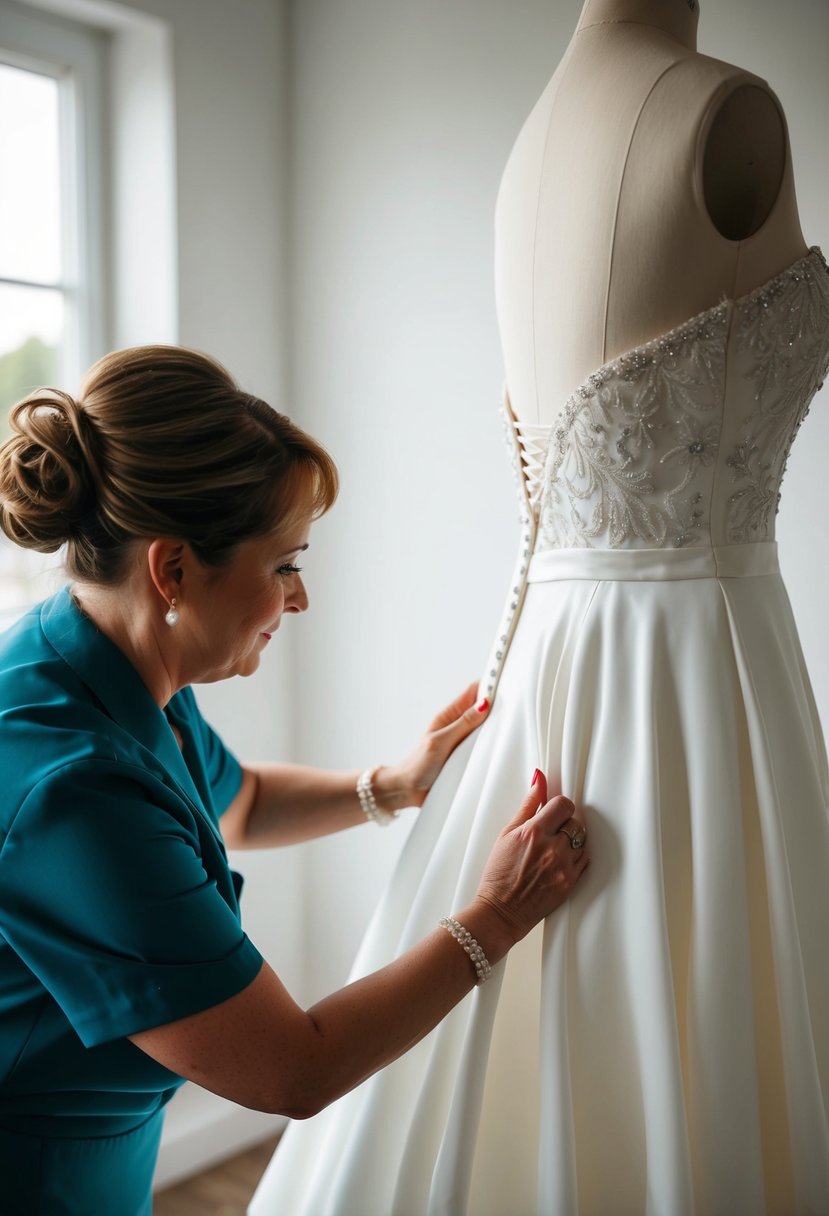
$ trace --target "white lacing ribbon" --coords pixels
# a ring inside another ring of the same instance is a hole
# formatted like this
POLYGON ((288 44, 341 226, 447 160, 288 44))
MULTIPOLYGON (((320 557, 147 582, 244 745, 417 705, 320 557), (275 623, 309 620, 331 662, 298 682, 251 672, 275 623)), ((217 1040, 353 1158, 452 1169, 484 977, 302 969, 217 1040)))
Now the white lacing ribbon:
POLYGON ((521 453, 524 474, 529 502, 535 514, 543 491, 543 478, 551 431, 551 427, 547 425, 533 424, 519 421, 515 419, 513 424, 521 453))

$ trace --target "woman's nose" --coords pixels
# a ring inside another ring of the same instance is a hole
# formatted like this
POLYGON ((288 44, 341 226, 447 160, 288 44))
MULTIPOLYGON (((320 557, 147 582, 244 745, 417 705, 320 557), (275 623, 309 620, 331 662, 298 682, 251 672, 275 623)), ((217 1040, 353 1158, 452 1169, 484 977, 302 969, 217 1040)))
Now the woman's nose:
POLYGON ((299 575, 295 575, 292 581, 291 591, 287 597, 284 611, 293 612, 301 612, 307 610, 309 602, 307 592, 303 582, 299 575))

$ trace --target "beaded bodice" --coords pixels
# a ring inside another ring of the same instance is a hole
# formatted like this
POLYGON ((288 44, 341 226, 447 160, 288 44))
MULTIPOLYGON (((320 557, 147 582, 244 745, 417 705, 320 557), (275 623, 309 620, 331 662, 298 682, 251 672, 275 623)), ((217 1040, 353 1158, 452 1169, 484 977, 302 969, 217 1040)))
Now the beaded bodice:
POLYGON ((791 444, 829 365, 829 269, 819 249, 815 248, 758 289, 738 299, 726 301, 598 369, 571 395, 551 427, 518 422, 507 403, 504 416, 525 512, 525 541, 535 552, 565 548, 660 548, 719 545, 772 540, 781 482, 791 444))
MULTIPOLYGON (((570 397, 551 426, 528 424, 515 419, 509 399, 504 403, 504 419, 521 505, 521 543, 506 606, 480 687, 481 696, 493 697, 520 614, 534 556, 557 554, 557 560, 585 551, 653 551, 706 550, 723 554, 728 546, 754 545, 755 556, 773 537, 782 479, 792 442, 829 368, 829 267, 816 247, 754 292, 719 304, 678 327, 598 368, 570 397)), ((584 556, 585 578, 592 567, 584 556)))

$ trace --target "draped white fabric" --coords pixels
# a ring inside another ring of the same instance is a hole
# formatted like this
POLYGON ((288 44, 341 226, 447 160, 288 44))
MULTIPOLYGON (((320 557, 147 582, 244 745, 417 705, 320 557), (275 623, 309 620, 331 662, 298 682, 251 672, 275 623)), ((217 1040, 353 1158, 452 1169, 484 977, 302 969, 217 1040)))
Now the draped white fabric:
POLYGON ((516 950, 494 976, 411 1053, 312 1121, 291 1128, 250 1210, 256 1216, 407 1216, 612 1214, 825 1213, 829 1194, 829 1134, 824 1103, 829 1087, 829 976, 824 938, 829 918, 829 791, 822 737, 786 594, 778 573, 732 577, 531 581, 491 717, 447 766, 417 821, 355 966, 355 976, 381 966, 434 928, 437 916, 471 899, 491 843, 522 798, 537 764, 585 810, 594 860, 574 900, 516 950))
POLYGON ((497 690, 488 720, 451 758, 419 815, 354 966, 355 977, 380 967, 435 928, 436 921, 471 900, 494 838, 525 796, 535 766, 545 769, 551 790, 574 798, 589 827, 593 862, 571 901, 517 947, 482 986, 410 1053, 311 1121, 290 1127, 250 1207, 251 1216, 825 1216, 829 1209, 829 962, 829 776, 823 738, 788 599, 777 565, 773 512, 790 442, 826 369, 829 346, 829 276, 816 250, 765 286, 598 372, 545 436, 516 427, 514 442, 523 511, 522 552, 483 688, 497 690), (651 430, 636 447, 637 408, 651 430), (703 412, 714 438, 688 421, 703 412), (786 336, 786 354, 776 350, 775 323, 786 336), (784 369, 759 383, 763 363, 784 369))

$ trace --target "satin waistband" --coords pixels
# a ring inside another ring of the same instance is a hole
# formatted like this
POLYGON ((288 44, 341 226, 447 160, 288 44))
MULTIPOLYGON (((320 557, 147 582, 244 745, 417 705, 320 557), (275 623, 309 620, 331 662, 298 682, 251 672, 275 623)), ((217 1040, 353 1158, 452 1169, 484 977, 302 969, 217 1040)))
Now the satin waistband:
POLYGON ((578 579, 588 580, 639 581, 715 578, 741 578, 779 573, 777 542, 771 541, 720 546, 650 549, 629 549, 621 550, 574 548, 547 550, 536 554, 529 560, 528 583, 578 579))

